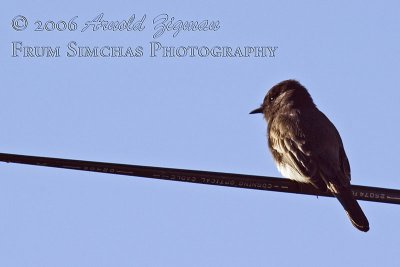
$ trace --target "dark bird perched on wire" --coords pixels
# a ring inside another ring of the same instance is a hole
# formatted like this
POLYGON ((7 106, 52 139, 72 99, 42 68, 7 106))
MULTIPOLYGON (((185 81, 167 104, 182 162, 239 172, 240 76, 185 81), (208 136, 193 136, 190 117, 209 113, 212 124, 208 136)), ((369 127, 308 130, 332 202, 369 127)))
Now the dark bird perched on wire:
POLYGON ((350 166, 338 131, 328 118, 317 108, 305 87, 295 80, 285 80, 272 87, 265 97, 261 106, 249 114, 263 113, 268 125, 268 145, 277 167, 283 176, 301 183, 310 183, 319 190, 324 191, 329 190, 339 201, 347 213, 353 225, 358 229, 365 232, 369 231, 369 222, 358 203, 354 198, 350 186, 350 166))

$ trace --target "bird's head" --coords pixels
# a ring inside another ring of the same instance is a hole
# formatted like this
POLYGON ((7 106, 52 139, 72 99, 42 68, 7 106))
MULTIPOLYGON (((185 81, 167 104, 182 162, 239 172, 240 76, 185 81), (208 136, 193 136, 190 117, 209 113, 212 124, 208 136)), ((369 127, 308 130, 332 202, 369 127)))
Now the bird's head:
POLYGON ((263 113, 266 120, 269 122, 271 118, 273 118, 278 111, 292 109, 290 108, 316 107, 310 95, 304 86, 301 85, 298 81, 294 80, 285 80, 273 86, 268 92, 265 97, 263 102, 260 107, 250 112, 250 114, 263 113))

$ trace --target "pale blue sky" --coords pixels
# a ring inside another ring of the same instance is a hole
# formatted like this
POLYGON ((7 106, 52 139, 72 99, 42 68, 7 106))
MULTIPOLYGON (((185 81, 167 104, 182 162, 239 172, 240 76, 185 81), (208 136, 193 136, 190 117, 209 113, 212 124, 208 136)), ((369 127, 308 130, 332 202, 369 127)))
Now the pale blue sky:
MULTIPOLYGON (((395 1, 342 1, 334 3, 326 1, 218 1, 185 2, 171 1, 140 3, 130 1, 84 2, 74 0, 62 3, 23 0, 19 2, 2 2, 0 10, 0 107, 0 152, 13 153, 262 175, 279 176, 266 146, 266 125, 261 116, 248 115, 249 111, 258 106, 269 88, 281 80, 295 77, 306 86, 320 109, 334 122, 341 134, 351 166, 354 184, 400 188, 399 156, 400 87, 398 83, 400 64, 400 5, 395 1), (182 32, 175 38, 164 36, 156 40, 166 45, 224 45, 229 46, 264 45, 279 46, 276 58, 150 58, 146 52, 142 58, 34 58, 11 57, 11 41, 20 41, 28 45, 51 45, 64 47, 71 40, 83 45, 149 46, 153 32, 151 18, 163 13, 185 20, 220 20, 221 28, 214 32, 182 32), (134 14, 148 16, 146 29, 142 32, 35 32, 31 29, 35 20, 68 20, 77 15, 81 24, 102 12, 110 19, 122 19, 134 14), (17 15, 24 15, 30 22, 28 30, 17 32, 11 28, 11 19, 17 15)), ((353 228, 338 202, 333 199, 180 183, 1 163, 0 171, 0 266, 340 266, 395 266, 399 261, 399 243, 400 207, 394 205, 360 202, 370 222, 371 230, 366 235, 353 228)))

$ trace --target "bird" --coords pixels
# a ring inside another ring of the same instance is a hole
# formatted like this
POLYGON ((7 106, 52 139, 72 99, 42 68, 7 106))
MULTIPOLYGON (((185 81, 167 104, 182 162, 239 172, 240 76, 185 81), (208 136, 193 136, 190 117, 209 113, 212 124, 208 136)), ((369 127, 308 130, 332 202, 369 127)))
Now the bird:
POLYGON ((333 123, 318 109, 306 88, 298 80, 290 79, 275 84, 267 93, 260 107, 250 112, 250 114, 262 113, 268 125, 267 132, 268 146, 279 172, 285 177, 300 183, 306 183, 311 184, 320 191, 330 191, 340 202, 354 227, 366 233, 369 229, 369 223, 367 218, 352 193, 350 184, 351 176, 350 165, 339 133, 333 123))

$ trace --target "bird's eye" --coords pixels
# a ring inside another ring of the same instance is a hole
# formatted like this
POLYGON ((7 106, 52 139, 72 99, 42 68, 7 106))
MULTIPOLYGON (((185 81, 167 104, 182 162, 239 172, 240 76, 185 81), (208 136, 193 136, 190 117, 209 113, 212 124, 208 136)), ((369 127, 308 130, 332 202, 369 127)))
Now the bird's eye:
POLYGON ((270 102, 274 101, 275 97, 271 96, 269 99, 270 102))

